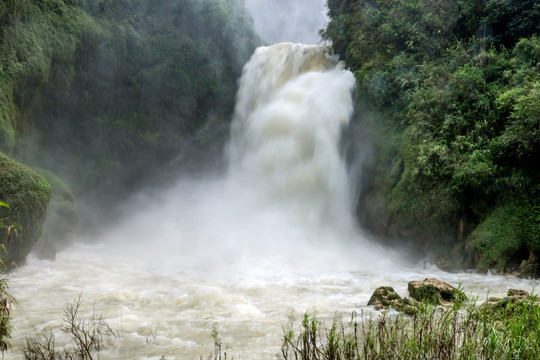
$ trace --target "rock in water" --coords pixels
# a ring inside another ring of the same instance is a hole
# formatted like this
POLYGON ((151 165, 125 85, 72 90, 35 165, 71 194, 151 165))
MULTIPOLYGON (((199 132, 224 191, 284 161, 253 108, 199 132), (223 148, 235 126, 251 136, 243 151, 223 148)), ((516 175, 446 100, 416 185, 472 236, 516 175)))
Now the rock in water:
POLYGON ((385 308, 392 305, 395 302, 402 299, 400 295, 398 295, 392 287, 388 286, 381 286, 376 289, 368 302, 368 306, 374 306, 378 310, 385 308))
POLYGON ((436 305, 442 305, 447 306, 456 301, 462 301, 466 299, 466 297, 462 292, 450 285, 440 280, 433 278, 428 278, 422 281, 410 281, 408 284, 408 290, 411 297, 418 301, 426 301, 436 305))
POLYGON ((401 296, 397 294, 393 288, 389 286, 381 286, 375 290, 368 302, 368 306, 373 306, 377 310, 387 309, 389 306, 398 311, 401 311, 407 314, 411 315, 416 313, 415 303, 408 299, 401 298, 401 296))
POLYGON ((530 296, 528 292, 524 290, 516 289, 509 289, 507 293, 508 298, 509 297, 513 297, 517 299, 527 298, 530 296))
POLYGON ((484 313, 499 319, 505 317, 511 316, 524 311, 529 311, 531 306, 540 306, 540 300, 535 296, 531 296, 526 290, 509 289, 506 297, 503 298, 493 297, 488 298, 486 302, 481 305, 481 308, 484 313))

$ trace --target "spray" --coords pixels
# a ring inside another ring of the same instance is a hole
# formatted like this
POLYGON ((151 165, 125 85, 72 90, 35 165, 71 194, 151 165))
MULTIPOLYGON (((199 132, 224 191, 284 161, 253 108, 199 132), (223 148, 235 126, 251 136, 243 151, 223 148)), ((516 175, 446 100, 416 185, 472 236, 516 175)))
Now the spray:
MULTIPOLYGON (((328 48, 286 44, 258 49, 244 69, 228 148, 229 168, 226 176, 198 179, 183 179, 166 192, 141 193, 127 205, 127 216, 101 236, 102 244, 78 244, 59 253, 55 262, 30 258, 28 265, 13 272, 11 282, 14 296, 23 304, 24 312, 16 315, 13 348, 22 347, 28 333, 47 329, 62 318, 62 305, 82 294, 88 301, 81 311, 86 317, 95 315, 95 303, 113 329, 122 329, 118 339, 101 353, 103 359, 166 358, 194 358, 210 352, 213 344, 210 334, 217 328, 224 341, 245 358, 275 359, 287 314, 301 314, 309 309, 330 321, 334 313, 347 314, 366 303, 374 289, 382 284, 393 286, 398 293, 405 294, 408 280, 435 276, 455 285, 462 279, 479 294, 486 294, 486 282, 493 290, 511 287, 530 289, 534 282, 505 277, 488 277, 471 274, 448 274, 435 269, 403 269, 386 253, 373 248, 354 225, 348 200, 350 190, 346 169, 338 150, 341 130, 348 124, 352 111, 353 75, 343 68, 328 48)), ((58 337, 58 345, 64 345, 65 338, 58 337)))
POLYGON ((245 67, 237 97, 237 103, 231 131, 231 139, 228 150, 230 165, 229 178, 244 188, 254 189, 261 202, 281 206, 284 211, 290 211, 303 226, 313 228, 326 225, 341 228, 350 226, 351 219, 349 203, 350 198, 346 167, 340 155, 338 146, 342 129, 348 125, 353 109, 351 93, 355 83, 353 75, 347 71, 326 46, 311 46, 288 43, 281 43, 272 46, 259 48, 245 67))
POLYGON ((212 178, 181 180, 168 191, 150 196, 141 195, 126 207, 128 216, 108 234, 107 243, 122 243, 129 237, 129 248, 121 251, 133 252, 134 256, 154 256, 161 265, 171 261, 172 268, 187 267, 200 272, 217 272, 224 277, 241 269, 252 269, 264 263, 283 268, 329 267, 366 268, 385 266, 389 256, 378 251, 360 232, 353 215, 351 190, 346 166, 339 150, 341 132, 348 126, 353 110, 352 93, 356 80, 327 46, 281 43, 257 49, 243 69, 227 150, 228 168, 225 175, 212 178), (138 214, 133 214, 133 208, 144 209, 138 214), (153 241, 148 250, 148 239, 153 241))

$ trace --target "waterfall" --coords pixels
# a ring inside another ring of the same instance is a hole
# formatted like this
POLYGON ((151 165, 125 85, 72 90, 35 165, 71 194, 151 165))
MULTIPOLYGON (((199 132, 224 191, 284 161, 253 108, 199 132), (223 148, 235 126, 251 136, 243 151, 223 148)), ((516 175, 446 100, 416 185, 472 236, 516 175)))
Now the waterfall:
POLYGON ((256 192, 259 200, 268 204, 277 204, 288 211, 306 226, 318 226, 322 224, 347 224, 350 228, 352 221, 351 217, 350 194, 346 167, 339 151, 340 133, 349 123, 353 110, 352 90, 355 84, 354 77, 333 54, 330 47, 287 43, 281 43, 271 46, 258 48, 244 68, 240 83, 228 150, 230 177, 237 183, 256 192))
POLYGON ((57 349, 67 344, 70 338, 61 331, 64 306, 82 295, 84 302, 78 311, 86 320, 100 315, 119 336, 104 347, 98 358, 107 360, 204 358, 213 351, 217 333, 224 350, 231 358, 276 359, 287 320, 310 311, 329 325, 334 315, 349 317, 352 312, 375 318, 379 313, 366 305, 374 289, 382 285, 393 286, 399 294, 406 294, 408 281, 436 277, 455 285, 462 283, 473 296, 503 296, 509 288, 534 289, 538 281, 504 276, 487 276, 471 273, 449 274, 432 267, 404 267, 389 250, 381 251, 365 239, 355 226, 351 209, 346 167, 339 151, 340 134, 347 126, 353 111, 351 91, 355 88, 353 75, 342 66, 327 47, 285 43, 258 49, 246 66, 241 80, 228 148, 229 167, 227 176, 179 179, 175 186, 161 192, 142 192, 126 206, 126 215, 99 236, 89 234, 91 244, 78 243, 59 253, 55 261, 41 260, 31 256, 27 264, 11 273, 10 289, 24 311, 13 311, 14 335, 12 341, 14 352, 6 354, 9 359, 24 359, 20 350, 30 334, 54 332, 57 349))

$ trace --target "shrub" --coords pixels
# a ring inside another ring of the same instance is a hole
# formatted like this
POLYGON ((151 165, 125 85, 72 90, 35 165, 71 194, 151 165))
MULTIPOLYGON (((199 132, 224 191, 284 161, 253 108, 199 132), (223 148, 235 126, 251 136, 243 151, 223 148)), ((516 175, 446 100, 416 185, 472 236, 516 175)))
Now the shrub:
POLYGON ((71 337, 73 344, 64 347, 60 350, 56 348, 55 340, 55 336, 52 331, 47 331, 27 337, 25 346, 21 349, 26 360, 88 360, 99 359, 99 352, 112 338, 116 337, 115 333, 103 319, 94 314, 91 318, 84 318, 80 313, 80 307, 82 303, 82 299, 80 295, 73 303, 68 303, 64 309, 64 324, 60 330, 71 337))

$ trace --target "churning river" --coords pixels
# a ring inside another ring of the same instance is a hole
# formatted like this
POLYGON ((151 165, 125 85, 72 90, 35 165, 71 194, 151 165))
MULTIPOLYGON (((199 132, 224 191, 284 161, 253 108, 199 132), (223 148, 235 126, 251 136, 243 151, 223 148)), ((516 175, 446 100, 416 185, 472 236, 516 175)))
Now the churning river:
POLYGON ((400 295, 406 295, 407 281, 435 277, 454 285, 462 282, 465 293, 482 297, 505 295, 509 287, 532 291, 538 282, 507 276, 494 276, 469 273, 449 274, 430 266, 406 263, 398 251, 380 248, 355 225, 349 175, 339 150, 340 135, 347 126, 353 113, 354 78, 325 47, 284 43, 258 49, 245 67, 240 85, 227 153, 229 168, 226 175, 202 179, 183 179, 167 191, 139 194, 125 205, 125 215, 108 228, 100 230, 58 254, 55 261, 39 260, 30 256, 27 265, 14 271, 10 277, 10 290, 20 303, 20 310, 13 311, 14 335, 11 351, 6 354, 6 359, 24 359, 20 350, 29 334, 53 330, 58 348, 69 340, 59 329, 62 325, 65 305, 82 297, 80 315, 90 318, 95 314, 102 316, 117 335, 100 354, 100 359, 198 359, 212 354, 216 332, 229 359, 277 359, 280 355, 282 329, 292 317, 299 320, 307 310, 329 324, 336 313, 347 320, 353 311, 376 315, 366 304, 374 289, 383 285, 393 286, 400 295))

